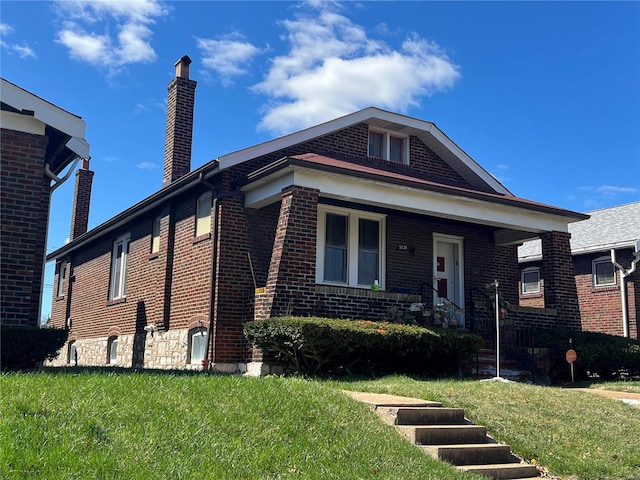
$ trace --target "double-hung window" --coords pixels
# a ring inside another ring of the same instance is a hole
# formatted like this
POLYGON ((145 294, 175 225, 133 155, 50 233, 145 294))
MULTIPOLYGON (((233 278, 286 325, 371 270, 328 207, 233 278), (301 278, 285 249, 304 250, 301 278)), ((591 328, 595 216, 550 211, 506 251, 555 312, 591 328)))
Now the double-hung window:
POLYGON ((369 130, 369 134, 368 157, 377 158, 397 163, 405 164, 409 164, 409 142, 408 137, 396 134, 392 132, 375 130, 369 130))
POLYGON ((68 262, 64 261, 60 263, 59 268, 58 282, 56 296, 60 297, 64 295, 64 291, 65 281, 67 276, 68 266, 68 262))
POLYGON ((151 253, 158 253, 160 249, 160 215, 154 218, 152 225, 152 236, 151 249, 151 253))
POLYGON ((384 240, 385 216, 352 210, 323 207, 319 208, 318 225, 316 282, 320 283, 346 285, 354 287, 370 287, 377 279, 382 286, 384 269, 384 240))
POLYGON ((128 256, 129 250, 130 235, 126 234, 118 238, 114 243, 112 252, 111 271, 111 280, 109 296, 110 300, 120 299, 125 297, 128 256))
POLYGON ((211 232, 211 219, 212 197, 211 192, 206 192, 198 198, 197 202, 196 223, 196 229, 195 236, 197 237, 211 232))
POLYGON ((531 267, 521 270, 521 288, 522 294, 529 294, 540 293, 541 290, 540 285, 540 268, 536 267, 531 267))
POLYGON ((616 285, 616 273, 614 265, 611 261, 611 258, 607 256, 603 256, 593 260, 592 265, 593 286, 598 287, 611 286, 616 285))

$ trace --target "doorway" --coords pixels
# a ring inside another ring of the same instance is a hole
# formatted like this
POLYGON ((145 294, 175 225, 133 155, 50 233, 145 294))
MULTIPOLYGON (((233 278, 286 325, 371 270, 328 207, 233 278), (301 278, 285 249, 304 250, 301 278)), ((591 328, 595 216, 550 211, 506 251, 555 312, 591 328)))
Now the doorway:
POLYGON ((451 325, 458 325, 464 328, 464 272, 463 237, 460 237, 433 233, 433 261, 434 283, 433 301, 434 309, 445 309, 445 316, 451 325))

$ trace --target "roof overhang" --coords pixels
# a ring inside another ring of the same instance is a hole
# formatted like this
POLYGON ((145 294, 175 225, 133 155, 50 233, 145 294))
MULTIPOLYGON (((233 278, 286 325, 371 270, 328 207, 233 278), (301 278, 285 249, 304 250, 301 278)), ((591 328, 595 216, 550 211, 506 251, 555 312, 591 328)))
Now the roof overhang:
POLYGON ((0 77, 0 87, 2 107, 2 128, 37 135, 47 135, 49 139, 46 155, 46 161, 53 173, 60 173, 75 157, 89 158, 90 147, 85 138, 86 123, 80 118, 0 77))
POLYGON ((355 171, 347 170, 338 166, 348 163, 333 159, 323 159, 334 162, 330 165, 296 157, 287 157, 248 176, 241 188, 245 195, 245 207, 259 208, 280 200, 283 188, 293 185, 319 189, 321 197, 357 203, 387 209, 397 210, 487 226, 495 228, 495 242, 500 245, 521 243, 524 239, 535 238, 539 233, 547 231, 559 231, 566 232, 568 223, 583 219, 584 215, 514 197, 485 193, 398 174, 389 175, 364 166, 355 171))

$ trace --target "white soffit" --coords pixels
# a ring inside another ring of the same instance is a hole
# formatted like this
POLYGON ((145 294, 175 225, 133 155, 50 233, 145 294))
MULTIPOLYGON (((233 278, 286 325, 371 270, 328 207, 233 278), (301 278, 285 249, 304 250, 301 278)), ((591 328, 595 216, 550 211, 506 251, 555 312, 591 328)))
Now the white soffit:
POLYGON ((70 136, 82 141, 88 146, 84 139, 86 127, 86 123, 79 117, 70 113, 55 105, 9 82, 4 79, 0 79, 1 95, 1 101, 19 111, 32 111, 35 119, 70 136))
POLYGON ((448 163, 474 186, 481 187, 488 186, 498 193, 508 195, 513 194, 468 155, 433 123, 390 112, 373 107, 371 107, 288 135, 219 157, 220 168, 225 169, 254 158, 261 156, 361 123, 366 123, 374 127, 394 131, 406 135, 412 135, 418 137, 440 157, 448 163))
POLYGON ((406 186, 348 176, 300 167, 295 167, 282 170, 242 188, 245 195, 245 206, 252 208, 259 208, 280 200, 282 188, 293 185, 315 188, 321 192, 321 196, 370 205, 471 223, 491 226, 499 228, 513 229, 537 233, 545 231, 567 231, 567 222, 575 220, 565 217, 497 203, 451 194, 447 194, 406 186))

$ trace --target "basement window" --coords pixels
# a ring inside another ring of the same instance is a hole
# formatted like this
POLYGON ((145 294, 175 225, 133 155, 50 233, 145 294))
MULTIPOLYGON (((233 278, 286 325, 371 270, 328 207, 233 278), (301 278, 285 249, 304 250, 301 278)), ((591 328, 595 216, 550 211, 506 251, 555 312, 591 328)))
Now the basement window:
POLYGON ((75 341, 71 341, 68 345, 67 356, 67 364, 72 365, 77 365, 77 354, 76 343, 75 341))
POLYGON ((108 339, 107 348, 107 364, 117 364, 118 336, 113 336, 108 339))
POLYGON ((188 358, 188 363, 193 364, 200 364, 205 357, 207 336, 207 332, 204 328, 200 327, 190 331, 189 335, 188 358))
POLYGON ((616 279, 615 268, 609 256, 603 256, 595 259, 592 263, 593 287, 599 287, 612 286, 616 285, 616 279))

